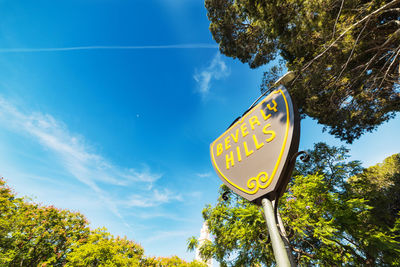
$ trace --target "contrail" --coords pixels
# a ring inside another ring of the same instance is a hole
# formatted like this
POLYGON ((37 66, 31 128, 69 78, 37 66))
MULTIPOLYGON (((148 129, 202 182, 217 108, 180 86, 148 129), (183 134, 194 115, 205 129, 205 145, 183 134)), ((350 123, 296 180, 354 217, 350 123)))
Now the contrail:
POLYGON ((218 48, 218 45, 214 44, 200 43, 195 44, 187 44, 165 45, 159 45, 137 46, 84 46, 62 47, 38 48, 0 48, 0 53, 25 53, 46 52, 71 51, 86 50, 132 50, 155 49, 214 49, 218 48))

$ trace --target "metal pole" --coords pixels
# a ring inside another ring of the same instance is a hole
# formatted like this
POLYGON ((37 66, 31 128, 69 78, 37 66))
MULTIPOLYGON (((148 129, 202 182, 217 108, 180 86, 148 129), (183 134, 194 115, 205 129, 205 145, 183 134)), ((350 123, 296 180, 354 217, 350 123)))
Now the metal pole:
POLYGON ((278 230, 275 218, 272 204, 270 200, 266 198, 262 198, 262 204, 270 237, 276 262, 278 267, 291 267, 290 262, 283 242, 278 230))
POLYGON ((278 223, 283 241, 288 255, 291 266, 293 267, 297 266, 293 256, 291 248, 289 242, 283 222, 280 215, 279 211, 278 210, 277 215, 278 223))

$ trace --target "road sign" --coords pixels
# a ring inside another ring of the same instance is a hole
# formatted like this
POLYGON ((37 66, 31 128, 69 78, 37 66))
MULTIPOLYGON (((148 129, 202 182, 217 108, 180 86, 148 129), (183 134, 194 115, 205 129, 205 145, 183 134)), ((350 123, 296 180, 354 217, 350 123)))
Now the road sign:
POLYGON ((211 160, 214 168, 221 179, 230 189, 250 201, 260 200, 262 196, 276 194, 281 195, 285 190, 293 168, 293 164, 290 160, 298 149, 300 130, 299 117, 288 92, 284 86, 280 86, 267 96, 235 123, 211 144, 210 148, 211 160))

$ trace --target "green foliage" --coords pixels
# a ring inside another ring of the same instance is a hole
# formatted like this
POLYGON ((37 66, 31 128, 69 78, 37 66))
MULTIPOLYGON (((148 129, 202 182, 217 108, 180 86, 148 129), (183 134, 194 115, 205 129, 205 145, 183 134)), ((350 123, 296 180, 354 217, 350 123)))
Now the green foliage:
POLYGON ((400 1, 394 0, 361 1, 357 0, 344 1, 330 0, 285 0, 281 1, 247 0, 205 0, 211 31, 223 54, 240 60, 253 68, 269 63, 278 64, 265 73, 262 89, 268 88, 277 77, 282 64, 273 61, 279 53, 288 70, 296 72, 297 76, 290 86, 290 91, 302 113, 316 119, 328 128, 330 133, 350 143, 365 132, 370 131, 391 118, 400 110, 399 70, 400 56, 400 30, 399 25, 400 1))
POLYGON ((395 223, 397 215, 400 210, 400 154, 395 154, 385 159, 382 163, 368 168, 358 175, 350 178, 349 182, 351 186, 351 194, 361 197, 363 197, 369 201, 374 208, 372 211, 377 221, 376 223, 381 222, 390 227, 393 227, 395 223))
POLYGON ((294 176, 299 175, 309 175, 319 173, 324 175, 324 180, 329 184, 328 188, 336 191, 342 188, 345 180, 361 172, 361 161, 353 161, 347 162, 346 160, 349 156, 349 150, 343 146, 339 147, 331 147, 324 143, 315 143, 313 150, 308 150, 307 152, 311 158, 306 162, 301 162, 301 164, 296 164, 294 172, 294 176))
MULTIPOLYGON (((207 259, 212 257, 218 261, 223 266, 231 265, 234 266, 249 266, 264 263, 268 265, 272 263, 272 252, 269 244, 266 243, 267 237, 267 232, 262 214, 257 206, 253 205, 235 194, 228 194, 228 200, 225 201, 220 197, 216 206, 212 208, 209 204, 203 211, 203 218, 207 220, 210 231, 215 237, 214 242, 206 242, 200 249, 200 253, 207 259)), ((194 236, 189 241, 189 249, 193 249, 199 245, 194 242, 194 236)), ((229 189, 225 186, 221 186, 221 195, 229 189)))
POLYGON ((168 258, 164 257, 152 258, 147 258, 141 265, 141 266, 150 267, 167 267, 171 266, 188 267, 206 267, 206 265, 205 264, 195 260, 189 263, 183 260, 176 256, 173 256, 168 258))
POLYGON ((136 243, 123 238, 113 236, 104 228, 92 230, 88 227, 88 222, 82 214, 58 209, 52 206, 44 206, 29 202, 23 198, 18 198, 6 184, 4 180, 0 177, 0 266, 132 266, 155 267, 175 266, 186 267, 201 267, 206 265, 195 261, 188 263, 175 256, 168 258, 149 258, 145 256, 143 248, 136 243))
MULTIPOLYGON (((348 150, 343 147, 332 147, 319 142, 309 153, 312 157, 308 163, 299 162, 296 167, 295 175, 289 184, 288 191, 282 196, 278 209, 285 226, 285 231, 290 234, 289 242, 298 265, 315 266, 395 266, 399 264, 400 254, 400 211, 399 207, 400 179, 400 154, 392 155, 381 164, 362 170, 359 161, 346 161, 348 150)), ((227 201, 223 200, 222 194, 230 189, 223 185, 220 190, 221 196, 214 207, 208 205, 203 211, 203 215, 214 238, 213 242, 206 243, 199 250, 206 257, 212 257, 219 261, 222 266, 256 266, 262 264, 270 266, 274 260, 265 222, 260 208, 230 192, 227 201)), ((189 249, 195 249, 198 245, 193 238, 189 241, 189 249)))
POLYGON ((82 242, 77 243, 70 247, 71 251, 68 255, 67 259, 68 263, 65 266, 139 266, 143 260, 144 252, 143 248, 137 244, 124 238, 115 238, 107 232, 105 228, 97 229, 91 232, 87 239, 82 242))
POLYGON ((349 193, 354 197, 362 198, 366 200, 371 209, 362 220, 363 224, 355 229, 351 229, 352 236, 363 241, 360 245, 366 253, 370 261, 377 259, 385 263, 391 262, 393 266, 400 264, 400 240, 399 236, 400 232, 398 227, 400 207, 400 154, 395 154, 385 159, 382 164, 378 164, 368 168, 358 175, 350 178, 349 181, 350 186, 349 193), (379 254, 383 249, 384 255, 379 254), (377 246, 381 250, 376 250, 377 246))
POLYGON ((63 266, 66 262, 66 255, 70 247, 83 238, 87 237, 89 230, 87 226, 87 222, 83 215, 79 213, 75 213, 65 210, 59 210, 52 206, 47 207, 27 202, 21 198, 16 198, 13 192, 5 184, 4 180, 0 178, 0 265, 18 266, 35 266, 48 264, 54 266, 63 266))

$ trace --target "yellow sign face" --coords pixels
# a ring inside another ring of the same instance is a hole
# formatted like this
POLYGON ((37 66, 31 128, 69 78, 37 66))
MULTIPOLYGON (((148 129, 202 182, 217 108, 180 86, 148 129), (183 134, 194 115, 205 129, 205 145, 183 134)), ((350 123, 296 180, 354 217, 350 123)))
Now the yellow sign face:
POLYGON ((287 91, 282 85, 266 97, 259 103, 249 111, 211 144, 210 151, 212 163, 218 175, 227 186, 240 195, 251 201, 255 200, 269 193, 276 192, 282 185, 286 186, 288 178, 283 177, 289 165, 288 160, 297 151, 299 135, 299 125, 297 116, 294 112, 293 104, 287 91))

